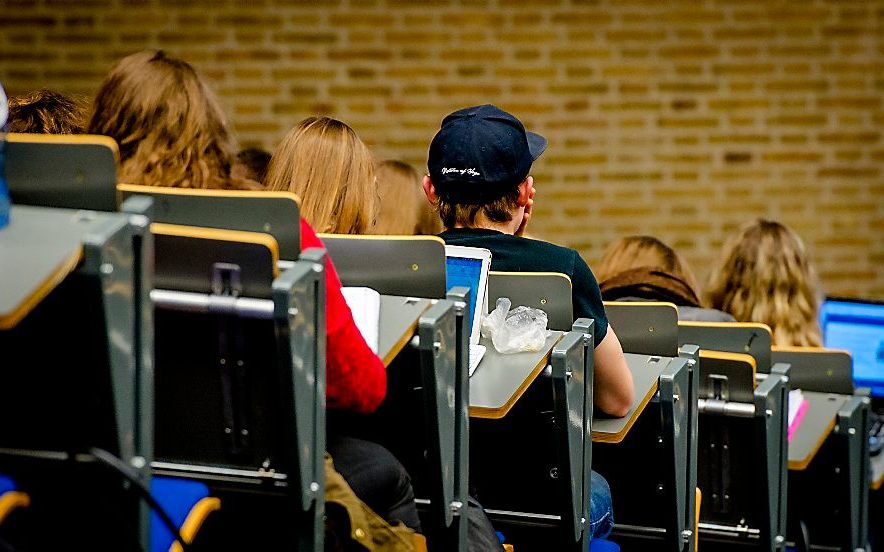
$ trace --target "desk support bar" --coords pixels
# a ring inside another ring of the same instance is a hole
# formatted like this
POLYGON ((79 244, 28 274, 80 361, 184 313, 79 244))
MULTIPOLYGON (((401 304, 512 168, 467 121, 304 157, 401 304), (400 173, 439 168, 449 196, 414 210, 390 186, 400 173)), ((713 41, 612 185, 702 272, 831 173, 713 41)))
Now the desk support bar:
POLYGON ((326 303, 325 271, 325 250, 312 247, 302 252, 301 259, 272 282, 271 314, 277 334, 288 337, 278 341, 278 358, 287 360, 279 363, 278 378, 283 399, 283 411, 290 413, 291 419, 288 424, 295 429, 286 435, 284 462, 292 485, 297 486, 297 492, 291 492, 292 532, 297 535, 298 550, 321 550, 324 546, 325 487, 324 456, 325 451, 326 303))
POLYGON ((571 330, 554 346, 551 354, 553 398, 557 437, 557 453, 559 473, 558 482, 562 485, 561 496, 566 497, 561 514, 563 522, 563 534, 567 536, 566 542, 575 543, 579 549, 585 550, 588 541, 584 542, 589 517, 585 515, 586 494, 585 477, 584 440, 586 436, 585 420, 584 333, 571 330))
POLYGON ((837 415, 837 421, 834 431, 844 452, 846 474, 849 484, 848 493, 849 497, 847 518, 849 527, 846 528, 849 534, 850 550, 866 550, 868 543, 868 516, 870 460, 868 446, 869 417, 870 401, 868 397, 853 396, 842 406, 837 415))
POLYGON ((788 365, 776 364, 771 369, 771 374, 754 390, 755 430, 758 450, 768 452, 759 456, 759 473, 765 474, 761 482, 767 502, 767 510, 771 515, 763 521, 759 532, 763 550, 776 551, 783 550, 785 545, 786 519, 786 507, 788 451, 788 413, 787 402, 789 390, 788 365))
POLYGON ((696 494, 697 487, 698 429, 699 405, 698 407, 700 362, 699 355, 700 348, 696 345, 686 344, 679 347, 679 357, 685 359, 688 372, 688 400, 687 407, 689 435, 686 468, 686 480, 685 484, 687 492, 685 504, 685 527, 682 531, 682 539, 685 545, 684 552, 695 552, 698 528, 694 525, 698 516, 696 494))
POLYGON ((433 523, 438 527, 444 529, 452 526, 455 512, 467 507, 465 502, 456 505, 454 497, 456 409, 456 327, 457 319, 454 303, 441 299, 420 316, 418 329, 420 365, 427 438, 427 463, 431 475, 429 483, 433 523))
POLYGON ((186 312, 224 314, 233 315, 244 318, 265 319, 272 319, 274 306, 273 301, 268 299, 260 299, 219 295, 154 289, 150 293, 151 300, 156 308, 186 312))
POLYGON ((666 525, 667 543, 665 549, 677 552, 684 552, 693 543, 692 518, 687 515, 689 496, 694 494, 694 489, 687 489, 688 472, 685 468, 688 461, 690 439, 691 399, 691 381, 687 358, 673 359, 660 375, 659 382, 659 396, 662 432, 663 457, 672 460, 663 469, 664 478, 663 483, 668 503, 674 506, 663 519, 666 525))
POLYGON ((469 309, 469 289, 465 287, 453 287, 447 293, 447 299, 453 302, 456 316, 455 411, 455 452, 453 501, 462 505, 453 520, 454 526, 449 532, 449 537, 446 541, 446 549, 455 552, 465 552, 467 548, 467 534, 468 522, 465 507, 468 503, 469 461, 469 349, 470 330, 469 309))
MULTIPOLYGON (((592 428, 594 409, 594 394, 593 390, 594 376, 594 358, 595 342, 594 333, 595 329, 594 320, 586 318, 578 318, 573 325, 573 330, 581 332, 583 336, 584 366, 584 397, 583 414, 584 422, 583 449, 583 487, 584 497, 581 514, 586 520, 590 520, 590 512, 592 453, 592 428)), ((588 543, 591 537, 588 533, 589 525, 584 526, 585 535, 583 541, 588 543)))

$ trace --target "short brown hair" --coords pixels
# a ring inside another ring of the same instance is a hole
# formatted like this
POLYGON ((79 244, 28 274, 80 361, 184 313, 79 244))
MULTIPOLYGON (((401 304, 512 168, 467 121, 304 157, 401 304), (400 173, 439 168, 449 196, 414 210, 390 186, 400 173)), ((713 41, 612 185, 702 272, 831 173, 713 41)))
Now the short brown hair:
POLYGON ((481 213, 490 221, 497 223, 505 223, 512 220, 512 212, 519 207, 518 202, 520 192, 518 185, 501 196, 483 203, 459 203, 451 197, 446 198, 445 193, 438 194, 438 199, 435 207, 444 226, 449 229, 457 227, 475 227, 477 216, 481 213))
POLYGON ((230 174, 234 149, 224 116, 213 95, 193 67, 185 61, 166 56, 163 51, 147 50, 124 57, 105 78, 96 96, 88 132, 110 136, 119 144, 121 162, 120 181, 131 184, 191 188, 226 188, 231 186, 230 174))
POLYGON ((9 132, 44 134, 79 134, 84 132, 86 113, 85 107, 81 101, 47 89, 42 89, 26 95, 9 98, 9 107, 8 128, 9 132))

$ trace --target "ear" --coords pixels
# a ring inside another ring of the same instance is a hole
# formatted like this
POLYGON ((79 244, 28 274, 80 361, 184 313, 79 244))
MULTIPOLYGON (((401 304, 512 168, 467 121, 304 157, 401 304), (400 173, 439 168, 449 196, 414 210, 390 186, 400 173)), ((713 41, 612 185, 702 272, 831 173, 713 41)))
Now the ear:
POLYGON ((435 187, 430 179, 429 175, 424 175, 422 182, 422 187, 427 198, 430 204, 434 206, 438 203, 438 195, 436 194, 435 187))
POLYGON ((519 184, 518 189, 519 193, 517 201, 519 207, 527 206, 532 196, 532 192, 534 185, 533 176, 528 175, 523 182, 519 184))

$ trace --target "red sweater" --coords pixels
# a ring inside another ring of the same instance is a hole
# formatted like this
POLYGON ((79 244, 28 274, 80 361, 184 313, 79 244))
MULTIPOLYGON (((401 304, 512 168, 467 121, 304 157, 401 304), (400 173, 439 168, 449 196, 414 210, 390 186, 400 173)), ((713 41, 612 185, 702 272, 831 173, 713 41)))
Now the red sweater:
MULTIPOLYGON (((374 411, 383 401, 386 391, 386 370, 380 358, 371 351, 355 324, 350 310, 341 292, 341 284, 331 259, 327 256, 326 269, 326 385, 327 407, 365 413, 374 411)), ((312 247, 326 248, 303 217, 301 223, 301 250, 312 247)))

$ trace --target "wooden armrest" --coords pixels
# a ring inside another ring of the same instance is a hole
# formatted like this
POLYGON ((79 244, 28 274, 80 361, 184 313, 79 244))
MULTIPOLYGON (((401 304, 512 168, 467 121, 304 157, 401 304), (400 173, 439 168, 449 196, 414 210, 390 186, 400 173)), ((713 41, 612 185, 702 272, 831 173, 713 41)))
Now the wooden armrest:
MULTIPOLYGON (((189 512, 179 531, 183 539, 189 543, 193 542, 198 532, 210 513, 220 509, 221 505, 220 499, 213 497, 207 497, 198 501, 189 512)), ((169 552, 184 552, 181 545, 176 539, 170 547, 169 552)))
POLYGON ((18 508, 23 508, 30 505, 30 497, 25 493, 18 491, 9 491, 0 495, 0 525, 4 521, 7 516, 13 511, 18 508))

